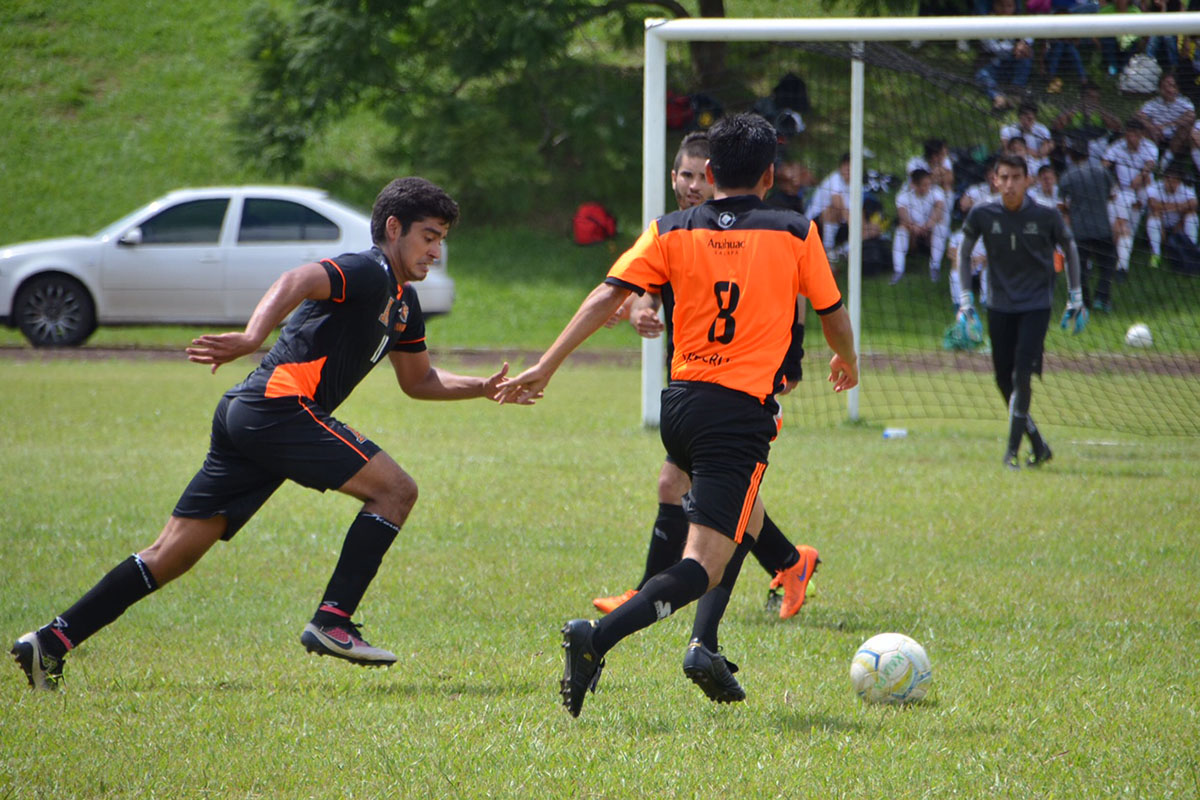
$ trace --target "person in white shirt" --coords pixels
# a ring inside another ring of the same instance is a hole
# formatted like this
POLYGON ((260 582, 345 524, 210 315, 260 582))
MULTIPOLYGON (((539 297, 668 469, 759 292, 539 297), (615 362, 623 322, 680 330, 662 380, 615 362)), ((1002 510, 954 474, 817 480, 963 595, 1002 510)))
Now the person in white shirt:
POLYGON ((931 173, 922 169, 916 169, 910 176, 909 184, 897 196, 896 203, 899 221, 893 240, 893 275, 890 283, 894 285, 900 281, 905 271, 905 263, 911 244, 919 242, 928 245, 930 253, 930 278, 935 282, 940 276, 940 264, 946 248, 948 236, 941 221, 947 215, 945 196, 941 188, 933 185, 931 173))
MULTIPOLYGON (((958 251, 964 241, 964 232, 960 229, 950 237, 947 247, 947 257, 951 266, 949 273, 949 284, 952 304, 957 308, 962 295, 961 275, 954 265, 958 263, 958 251)), ((981 303, 986 304, 990 298, 988 286, 986 250, 981 236, 973 248, 971 255, 971 271, 973 282, 977 277, 979 284, 977 293, 981 303)))
POLYGON ((958 204, 964 218, 971 208, 975 205, 991 202, 999 202, 1001 198, 995 184, 995 169, 994 160, 990 159, 986 162, 984 181, 969 186, 958 200, 958 204))
POLYGON ((1059 204, 1059 195, 1057 181, 1057 174, 1051 165, 1045 164, 1038 169, 1036 182, 1031 185, 1028 194, 1039 205, 1057 209, 1059 204))
POLYGON ((820 219, 822 243, 830 261, 835 248, 835 243, 839 227, 849 221, 849 187, 850 157, 847 152, 841 158, 838 168, 830 173, 817 187, 806 210, 806 216, 813 221, 820 219))
POLYGON ((1026 100, 1019 105, 1017 123, 1003 126, 1000 131, 1001 144, 1006 144, 1015 137, 1021 137, 1024 141, 1028 152, 1027 156, 1037 163, 1030 175, 1035 174, 1037 168, 1049 162, 1049 158, 1054 146, 1050 130, 1036 119, 1038 108, 1036 103, 1026 100))
POLYGON ((1146 137, 1163 149, 1175 153, 1185 153, 1188 148, 1188 142, 1196 116, 1192 101, 1180 95, 1176 78, 1170 72, 1164 72, 1158 80, 1159 95, 1146 102, 1137 113, 1136 117, 1143 122, 1146 129, 1146 137))
POLYGON ((932 138, 923 142, 923 155, 911 158, 906 166, 905 174, 910 175, 918 169, 927 171, 931 176, 933 186, 941 189, 944 195, 945 211, 939 224, 942 228, 941 235, 948 239, 950 235, 951 212, 955 201, 953 164, 945 140, 932 138))
POLYGON ((1122 279, 1128 273, 1133 244, 1133 238, 1146 208, 1146 195, 1158 158, 1158 148, 1150 141, 1144 137, 1145 127, 1141 120, 1133 118, 1126 123, 1123 137, 1111 145, 1104 155, 1103 165, 1114 171, 1118 186, 1112 209, 1114 239, 1116 243, 1118 279, 1122 279))
POLYGON ((1149 215, 1147 221, 1147 234, 1152 252, 1149 266, 1158 267, 1161 263, 1163 233, 1184 233, 1193 243, 1197 243, 1200 230, 1197 213, 1197 196, 1195 190, 1182 182, 1184 170, 1181 162, 1172 163, 1165 171, 1162 180, 1153 184, 1147 191, 1149 215))

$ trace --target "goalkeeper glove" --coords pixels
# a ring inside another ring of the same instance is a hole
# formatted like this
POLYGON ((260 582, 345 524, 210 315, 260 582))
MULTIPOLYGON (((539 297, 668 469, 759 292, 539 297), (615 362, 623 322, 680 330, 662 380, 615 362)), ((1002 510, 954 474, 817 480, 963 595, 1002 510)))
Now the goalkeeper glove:
POLYGON ((1089 319, 1089 310, 1083 306, 1081 289, 1069 290, 1068 302, 1060 323, 1060 329, 1069 330, 1072 335, 1080 334, 1086 326, 1089 319))
POLYGON ((983 342, 983 330, 981 320, 974 307, 974 296, 972 292, 968 291, 963 293, 956 319, 956 325, 960 336, 963 340, 977 344, 983 342))

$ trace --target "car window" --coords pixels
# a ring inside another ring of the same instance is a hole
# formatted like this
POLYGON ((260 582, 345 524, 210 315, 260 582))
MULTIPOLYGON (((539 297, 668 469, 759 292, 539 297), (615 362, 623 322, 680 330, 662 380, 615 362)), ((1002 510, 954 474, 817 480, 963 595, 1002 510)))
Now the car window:
POLYGON ((295 241, 331 241, 339 238, 340 232, 337 225, 320 214, 301 204, 280 199, 246 198, 238 238, 239 243, 295 241))
POLYGON ((218 244, 222 224, 229 201, 227 197, 184 202, 166 209, 141 223, 142 244, 218 244))

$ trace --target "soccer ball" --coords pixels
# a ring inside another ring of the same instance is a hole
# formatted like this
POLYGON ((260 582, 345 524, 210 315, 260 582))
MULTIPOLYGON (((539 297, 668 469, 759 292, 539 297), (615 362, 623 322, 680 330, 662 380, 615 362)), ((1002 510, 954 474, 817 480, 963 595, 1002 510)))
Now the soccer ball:
POLYGON ((1132 347, 1149 347, 1153 345, 1153 340, 1151 332, 1148 326, 1144 323, 1139 322, 1132 325, 1127 331, 1125 337, 1125 343, 1132 347))
POLYGON ((851 663, 850 672, 853 689, 866 703, 903 704, 919 701, 926 695, 932 675, 931 664, 923 647, 910 637, 899 633, 882 633, 870 638, 859 647, 851 663))

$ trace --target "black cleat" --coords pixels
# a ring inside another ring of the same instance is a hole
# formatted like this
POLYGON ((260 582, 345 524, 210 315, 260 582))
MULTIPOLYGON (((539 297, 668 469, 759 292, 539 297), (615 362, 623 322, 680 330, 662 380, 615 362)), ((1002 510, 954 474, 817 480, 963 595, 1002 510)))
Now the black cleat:
POLYGON ((709 650, 697 639, 693 639, 689 644, 683 664, 683 670, 686 676, 701 688, 712 701, 719 703, 729 703, 743 701, 747 695, 733 675, 738 669, 737 665, 729 661, 721 654, 709 650))
POLYGON ((1007 451, 1002 462, 1006 468, 1010 470, 1016 471, 1020 469, 1020 464, 1017 452, 1013 451, 1007 451))
POLYGON ((595 652, 592 643, 596 622, 592 620, 575 619, 567 622, 562 628, 565 666, 560 688, 564 706, 573 717, 579 717, 586 693, 590 690, 594 693, 605 661, 595 652))
POLYGON ((1034 450, 1028 457, 1026 463, 1030 467, 1038 467, 1052 459, 1053 455, 1052 450, 1044 440, 1039 443, 1035 443, 1034 450))
POLYGON ((30 632, 20 637, 13 645, 10 652, 16 662, 24 672, 30 687, 36 690, 54 691, 58 689, 62 680, 63 658, 54 656, 44 651, 35 632, 30 632))

